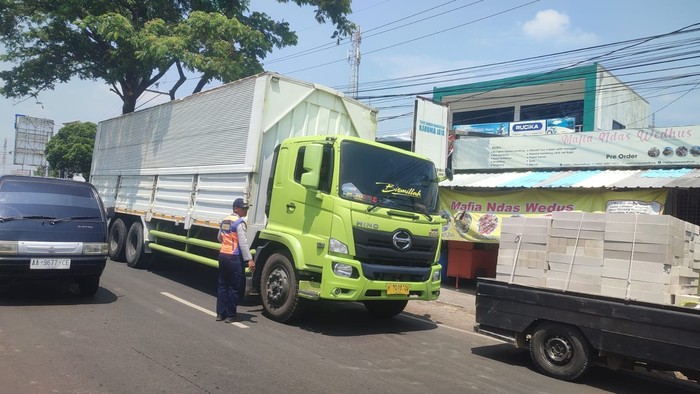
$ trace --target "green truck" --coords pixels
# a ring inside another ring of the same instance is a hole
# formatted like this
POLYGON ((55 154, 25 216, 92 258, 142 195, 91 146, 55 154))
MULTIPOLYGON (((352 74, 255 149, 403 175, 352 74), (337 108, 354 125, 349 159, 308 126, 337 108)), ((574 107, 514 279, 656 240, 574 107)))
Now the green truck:
POLYGON ((441 266, 438 262, 442 220, 438 214, 438 180, 434 164, 425 157, 375 142, 376 110, 326 87, 296 80, 274 73, 263 73, 194 95, 99 123, 90 179, 99 191, 107 208, 114 211, 109 229, 109 252, 112 260, 125 261, 132 267, 144 267, 160 252, 216 267, 219 245, 216 239, 219 220, 229 212, 233 199, 243 197, 251 206, 247 218, 249 239, 255 252, 256 270, 249 283, 259 291, 266 316, 283 323, 299 316, 306 301, 320 299, 363 303, 371 314, 389 318, 401 312, 409 300, 436 300, 440 293, 441 266))

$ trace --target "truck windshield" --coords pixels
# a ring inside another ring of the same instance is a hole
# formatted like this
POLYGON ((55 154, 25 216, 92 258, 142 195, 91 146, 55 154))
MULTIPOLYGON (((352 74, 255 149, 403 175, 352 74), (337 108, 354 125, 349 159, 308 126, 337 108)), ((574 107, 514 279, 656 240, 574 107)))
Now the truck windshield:
POLYGON ((343 141, 341 145, 340 162, 340 196, 346 199, 363 202, 373 206, 405 210, 423 213, 436 213, 438 190, 435 167, 431 161, 418 158, 398 152, 352 141, 343 141))

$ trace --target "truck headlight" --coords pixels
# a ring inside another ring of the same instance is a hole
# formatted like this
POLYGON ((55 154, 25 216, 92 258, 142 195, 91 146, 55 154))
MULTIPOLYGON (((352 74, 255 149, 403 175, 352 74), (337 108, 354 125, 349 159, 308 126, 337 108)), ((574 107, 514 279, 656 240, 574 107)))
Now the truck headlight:
POLYGON ((332 266, 333 271, 335 275, 340 276, 338 277, 350 278, 354 277, 354 269, 351 265, 343 263, 333 263, 332 266))
POLYGON ((432 275, 432 280, 433 282, 438 281, 440 281, 441 277, 441 269, 438 269, 434 271, 432 275))
POLYGON ((345 254, 349 254, 347 245, 342 242, 337 240, 333 238, 330 238, 329 247, 329 251, 331 252, 345 254))

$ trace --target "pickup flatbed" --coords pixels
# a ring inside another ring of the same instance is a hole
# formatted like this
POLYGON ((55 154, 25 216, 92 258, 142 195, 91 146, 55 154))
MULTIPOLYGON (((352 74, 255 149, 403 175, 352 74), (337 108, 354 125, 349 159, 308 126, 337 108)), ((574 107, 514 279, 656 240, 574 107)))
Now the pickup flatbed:
POLYGON ((511 342, 518 347, 528 347, 533 361, 540 372, 564 380, 573 380, 583 375, 594 364, 602 364, 616 369, 642 364, 647 368, 683 372, 689 379, 697 380, 700 375, 700 309, 633 301, 609 297, 513 284, 489 279, 479 279, 477 283, 475 331, 511 342))

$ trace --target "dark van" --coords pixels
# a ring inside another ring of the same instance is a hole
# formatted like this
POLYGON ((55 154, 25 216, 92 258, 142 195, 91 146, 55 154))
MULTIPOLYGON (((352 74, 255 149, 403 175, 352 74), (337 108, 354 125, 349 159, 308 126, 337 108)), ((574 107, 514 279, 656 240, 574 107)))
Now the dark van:
POLYGON ((30 279, 65 279, 77 281, 80 294, 84 296, 93 296, 98 290, 100 277, 105 267, 108 253, 107 244, 107 223, 103 204, 95 188, 89 183, 58 179, 17 176, 1 176, 0 181, 0 282, 30 279))

